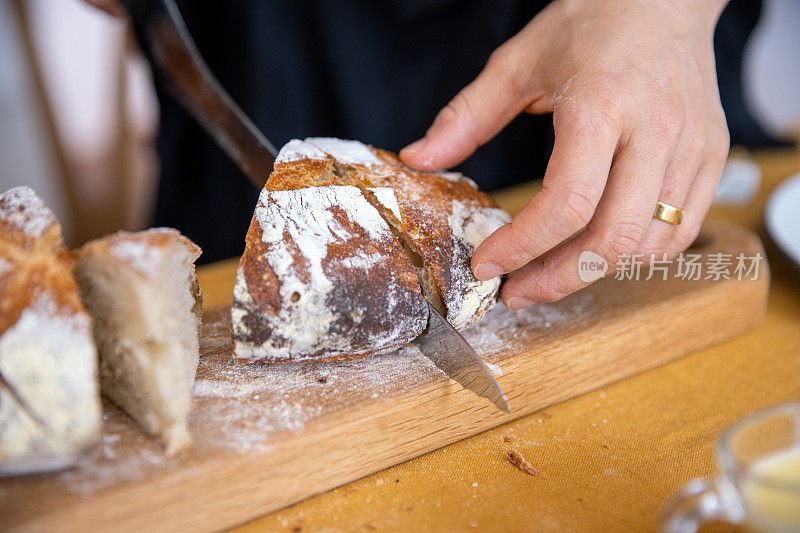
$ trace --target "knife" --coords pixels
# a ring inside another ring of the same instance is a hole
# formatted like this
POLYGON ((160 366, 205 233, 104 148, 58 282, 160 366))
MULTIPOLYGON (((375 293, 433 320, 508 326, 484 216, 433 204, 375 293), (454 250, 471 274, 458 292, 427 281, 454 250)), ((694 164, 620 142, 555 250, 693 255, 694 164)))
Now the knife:
POLYGON ((429 316, 427 329, 418 337, 410 343, 415 346, 439 368, 452 379, 479 396, 487 398, 499 409, 505 412, 512 412, 504 394, 484 360, 480 357, 474 349, 452 325, 447 321, 445 317, 428 302, 429 316))
POLYGON ((121 0, 128 13, 141 48, 153 67, 154 77, 217 142, 258 189, 262 188, 272 170, 277 150, 236 104, 213 75, 199 53, 186 28, 174 0, 121 0))
MULTIPOLYGON (((274 147, 239 108, 206 66, 187 30, 174 0, 121 0, 129 14, 133 28, 142 49, 153 67, 155 80, 173 95, 189 113, 215 140, 257 187, 262 188, 272 169, 277 152, 274 147)), ((485 362, 466 341, 428 301, 429 319, 426 331, 412 343, 439 368, 465 388, 492 401, 499 409, 510 413, 509 404, 485 362)))

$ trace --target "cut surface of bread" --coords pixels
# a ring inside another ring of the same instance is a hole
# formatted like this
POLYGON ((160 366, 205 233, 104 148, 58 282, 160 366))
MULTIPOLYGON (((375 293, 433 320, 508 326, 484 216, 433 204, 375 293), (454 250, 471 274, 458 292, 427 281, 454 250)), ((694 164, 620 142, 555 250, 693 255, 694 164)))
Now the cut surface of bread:
POLYGON ((191 406, 191 394, 198 362, 198 334, 201 317, 202 300, 193 264, 202 251, 196 245, 173 229, 157 228, 136 233, 120 232, 88 243, 77 251, 76 276, 84 303, 94 319, 94 334, 100 357, 100 377, 102 393, 134 419, 142 428, 161 442, 170 454, 191 444, 186 422, 191 406))
POLYGON ((357 142, 330 138, 291 140, 281 151, 257 205, 237 277, 232 316, 236 356, 273 362, 351 358, 390 351, 413 339, 427 326, 427 306, 421 294, 442 312, 459 330, 479 320, 495 303, 500 279, 481 282, 472 276, 469 261, 479 242, 511 218, 470 180, 456 173, 421 173, 404 166, 395 155, 357 142), (377 260, 357 272, 348 267, 353 259, 376 249, 376 239, 384 243, 377 260), (335 280, 342 291, 327 291, 325 282, 314 279, 307 273, 313 271, 335 280), (341 320, 347 309, 355 307, 368 313, 369 320, 341 320), (319 219, 317 227, 311 228, 308 221, 319 213, 337 212, 330 220, 319 219), (302 295, 305 307, 292 309, 292 296, 302 295), (327 252, 330 243, 340 241, 338 256, 327 252), (305 327, 314 316, 323 317, 319 327, 305 327), (280 263, 275 254, 279 247, 290 260, 280 263), (357 225, 364 238, 355 238, 348 232, 357 225), (324 326, 338 321, 342 326, 333 331, 324 326), (289 291, 283 285, 303 288, 289 291), (342 230, 343 219, 348 229, 342 230))
POLYGON ((63 245, 60 227, 52 213, 30 188, 19 186, 0 195, 0 476, 48 471, 70 466, 96 445, 100 437, 101 414, 97 380, 97 357, 91 334, 91 320, 80 301, 72 273, 72 261, 63 245))

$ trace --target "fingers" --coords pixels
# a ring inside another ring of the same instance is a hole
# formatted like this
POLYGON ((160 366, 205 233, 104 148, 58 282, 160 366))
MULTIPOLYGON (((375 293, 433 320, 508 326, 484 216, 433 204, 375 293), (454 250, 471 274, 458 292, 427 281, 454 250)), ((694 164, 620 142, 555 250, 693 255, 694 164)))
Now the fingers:
POLYGON ((684 218, 680 225, 675 228, 670 241, 666 246, 666 252, 669 257, 676 256, 687 248, 693 243, 700 231, 704 219, 711 205, 728 156, 730 141, 728 131, 725 125, 724 116, 720 110, 720 118, 716 121, 718 125, 709 136, 706 155, 690 188, 683 206, 684 218))
POLYGON ((669 152, 652 148, 651 142, 628 144, 621 149, 614 162, 605 192, 596 214, 584 232, 533 261, 512 275, 506 282, 502 291, 502 298, 510 309, 520 309, 538 301, 555 301, 590 283, 581 279, 578 267, 580 255, 587 250, 598 254, 608 262, 612 270, 621 256, 631 254, 637 249, 652 221, 653 207, 656 203, 668 162, 669 152))
POLYGON ((675 228, 670 241, 666 246, 665 251, 669 257, 674 257, 681 253, 693 243, 699 234, 704 219, 713 201, 721 174, 724 167, 725 159, 718 157, 703 165, 691 187, 684 205, 684 217, 682 223, 675 228))
MULTIPOLYGON (((679 161, 691 161, 694 153, 697 160, 696 170, 692 173, 688 172, 690 166, 685 163, 685 174, 681 174, 680 165, 670 165, 677 170, 673 173, 668 169, 660 196, 661 201, 683 209, 684 215, 682 222, 678 226, 655 220, 637 253, 642 254, 645 260, 649 260, 651 256, 673 258, 689 247, 698 235, 705 217, 712 203, 721 174, 727 158, 729 146, 729 139, 723 114, 718 127, 712 129, 703 139, 686 136, 678 152, 681 156, 679 161), (690 183, 684 177, 691 174, 693 177, 690 183)), ((700 127, 689 131, 703 131, 700 127)))
MULTIPOLYGON (((674 207, 683 208, 702 161, 704 147, 702 140, 686 136, 680 143, 675 156, 667 167, 659 195, 658 200, 674 207)), ((660 220, 654 219, 638 248, 634 253, 643 257, 644 261, 649 261, 653 255, 658 259, 663 258, 678 226, 660 220)), ((657 207, 653 204, 653 210, 657 207)))
POLYGON ((591 108, 571 111, 558 110, 554 116, 556 135, 555 145, 545 175, 542 189, 511 222, 490 235, 477 249, 472 258, 473 272, 478 279, 485 280, 518 269, 584 228, 592 218, 605 188, 611 164, 620 136, 620 127, 591 108))
POLYGON ((399 155, 406 164, 420 170, 437 170, 455 166, 474 152, 476 148, 492 138, 527 106, 529 101, 528 88, 533 73, 519 68, 513 40, 495 51, 478 77, 455 96, 446 107, 441 110, 423 138, 403 149, 399 155))

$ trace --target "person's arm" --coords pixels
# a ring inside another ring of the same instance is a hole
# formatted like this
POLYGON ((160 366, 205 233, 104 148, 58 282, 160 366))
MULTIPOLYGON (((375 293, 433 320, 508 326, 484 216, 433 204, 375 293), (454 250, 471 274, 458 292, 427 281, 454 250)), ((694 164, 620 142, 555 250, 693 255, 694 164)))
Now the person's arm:
POLYGON ((519 309, 538 301, 555 301, 587 285, 578 276, 578 256, 586 249, 603 255, 612 269, 620 256, 636 254, 674 257, 692 243, 711 204, 728 152, 729 140, 724 114, 719 99, 712 42, 714 26, 727 0, 557 0, 544 9, 520 32, 493 53, 483 71, 440 112, 424 138, 403 149, 400 156, 410 166, 427 171, 457 165, 521 113, 553 113, 555 144, 544 178, 542 189, 512 221, 487 238, 475 253, 471 262, 477 279, 485 280, 510 272, 501 297, 511 309, 519 309), (684 221, 678 227, 652 218, 658 200, 685 209, 684 221))

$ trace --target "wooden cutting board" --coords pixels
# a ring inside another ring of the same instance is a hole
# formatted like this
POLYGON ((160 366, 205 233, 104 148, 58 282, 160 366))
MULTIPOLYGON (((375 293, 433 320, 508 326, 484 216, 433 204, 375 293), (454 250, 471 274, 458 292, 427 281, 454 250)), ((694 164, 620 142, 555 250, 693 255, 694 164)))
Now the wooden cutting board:
MULTIPOLYGON (((116 408, 105 405, 103 444, 78 467, 60 473, 0 480, 0 530, 125 530, 149 528, 209 531, 236 525, 334 487, 623 378, 663 364, 704 347, 731 338, 755 326, 765 313, 769 275, 765 259, 757 279, 685 280, 676 278, 674 264, 664 282, 660 274, 648 281, 620 281, 609 277, 562 301, 512 313, 501 305, 464 334, 491 365, 514 410, 506 415, 451 381, 412 347, 390 355, 352 362, 270 366, 232 361, 228 306, 206 310, 201 338, 201 357, 189 426, 196 443, 191 450, 170 459, 116 408)), ((736 254, 765 256, 760 241, 750 231, 718 222, 707 226, 692 253, 703 253, 706 265, 714 253, 733 254, 733 274, 736 254)))

